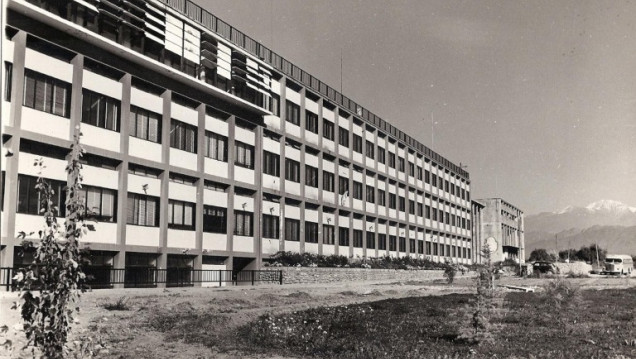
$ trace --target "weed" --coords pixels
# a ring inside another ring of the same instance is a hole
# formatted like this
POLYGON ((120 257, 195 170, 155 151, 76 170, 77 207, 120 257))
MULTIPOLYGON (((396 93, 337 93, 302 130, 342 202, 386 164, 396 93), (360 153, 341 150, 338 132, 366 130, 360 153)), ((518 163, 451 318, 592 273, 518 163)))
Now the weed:
POLYGON ((131 309, 129 305, 128 304, 128 299, 125 297, 121 297, 114 302, 110 302, 102 304, 103 305, 100 306, 109 311, 127 311, 131 309))

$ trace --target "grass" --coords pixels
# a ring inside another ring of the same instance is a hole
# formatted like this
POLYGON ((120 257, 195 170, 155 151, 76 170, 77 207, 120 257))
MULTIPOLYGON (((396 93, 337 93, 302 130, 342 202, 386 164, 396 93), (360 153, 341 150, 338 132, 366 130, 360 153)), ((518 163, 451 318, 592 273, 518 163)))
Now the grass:
POLYGON ((277 354, 323 358, 425 358, 432 357, 511 358, 582 358, 601 357, 605 358, 636 357, 636 347, 627 344, 636 338, 636 289, 625 290, 583 291, 581 301, 575 311, 563 311, 557 320, 548 315, 550 302, 538 293, 509 293, 504 300, 505 314, 495 321, 495 344, 475 346, 458 339, 459 330, 465 323, 464 308, 474 296, 457 294, 442 296, 385 300, 366 304, 334 307, 325 307, 275 316, 266 315, 239 329, 240 345, 244 350, 277 354))

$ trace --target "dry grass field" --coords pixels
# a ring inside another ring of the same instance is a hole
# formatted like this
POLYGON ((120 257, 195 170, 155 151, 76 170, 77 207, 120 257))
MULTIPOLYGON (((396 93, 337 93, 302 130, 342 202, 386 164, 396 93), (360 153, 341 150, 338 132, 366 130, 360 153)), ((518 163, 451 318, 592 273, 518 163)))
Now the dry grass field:
MULTIPOLYGON (((458 358, 560 358, 636 358, 636 278, 572 278, 567 281, 581 288, 581 300, 576 310, 554 315, 546 306, 540 293, 506 292, 500 313, 494 321, 495 345, 474 345, 458 338, 459 329, 467 323, 467 306, 474 296, 473 279, 459 276, 452 286, 441 280, 418 282, 376 282, 303 285, 271 285, 210 288, 126 289, 92 291, 82 296, 79 323, 73 330, 74 339, 90 337, 95 341, 98 358, 338 358, 420 358, 439 357, 458 358)), ((12 352, 0 348, 0 357, 29 357, 29 353, 17 350, 23 340, 12 330, 19 313, 8 309, 17 293, 2 293, 2 324, 10 325, 8 336, 14 343, 12 352)), ((504 278, 499 283, 540 287, 551 279, 504 278)))

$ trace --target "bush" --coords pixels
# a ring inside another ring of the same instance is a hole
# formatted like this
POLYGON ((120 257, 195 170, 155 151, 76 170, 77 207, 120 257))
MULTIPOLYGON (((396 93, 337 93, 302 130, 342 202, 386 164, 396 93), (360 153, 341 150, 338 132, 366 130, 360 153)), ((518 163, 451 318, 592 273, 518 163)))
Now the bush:
POLYGON ((449 264, 448 263, 444 271, 444 276, 447 280, 448 284, 452 284, 454 281, 455 275, 456 277, 457 270, 456 266, 449 264))
POLYGON ((115 310, 120 311, 127 311, 131 309, 128 305, 127 302, 128 301, 126 297, 120 297, 117 301, 113 302, 106 303, 102 305, 101 306, 105 309, 111 311, 115 310))
POLYGON ((447 264, 434 262, 427 259, 420 259, 408 257, 397 258, 388 256, 368 259, 350 258, 340 255, 329 255, 329 256, 307 253, 302 254, 288 251, 279 251, 269 259, 270 264, 264 264, 267 266, 282 266, 293 267, 297 266, 308 267, 339 267, 362 268, 385 269, 401 269, 405 270, 412 269, 446 269, 447 264))

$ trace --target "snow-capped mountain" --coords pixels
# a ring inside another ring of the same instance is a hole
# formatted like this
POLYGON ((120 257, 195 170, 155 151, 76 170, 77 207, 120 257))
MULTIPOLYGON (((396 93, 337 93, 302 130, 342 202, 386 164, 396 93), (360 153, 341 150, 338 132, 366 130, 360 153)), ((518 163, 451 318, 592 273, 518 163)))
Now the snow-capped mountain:
POLYGON ((629 206, 618 201, 608 200, 602 200, 591 203, 584 207, 569 206, 557 212, 546 212, 535 215, 530 215, 525 217, 525 228, 526 232, 535 231, 539 231, 555 233, 566 230, 573 229, 584 229, 595 225, 606 226, 632 226, 636 225, 636 207, 629 206))
POLYGON ((554 248, 555 236, 564 241, 559 241, 559 247, 564 250, 568 244, 572 248, 578 248, 583 245, 597 241, 601 241, 613 250, 619 250, 623 248, 628 251, 636 248, 636 208, 617 201, 609 200, 601 200, 582 207, 570 206, 555 212, 546 212, 525 217, 525 227, 526 251, 528 255, 533 248, 543 248, 547 243, 550 248, 554 248))

